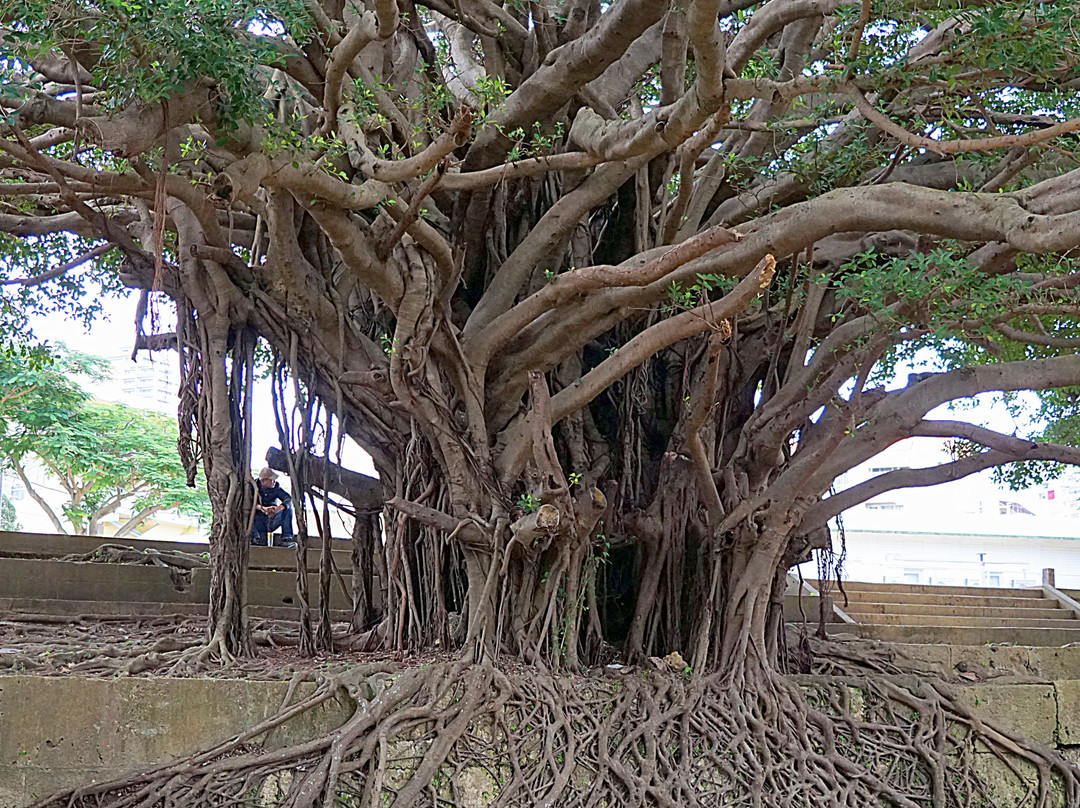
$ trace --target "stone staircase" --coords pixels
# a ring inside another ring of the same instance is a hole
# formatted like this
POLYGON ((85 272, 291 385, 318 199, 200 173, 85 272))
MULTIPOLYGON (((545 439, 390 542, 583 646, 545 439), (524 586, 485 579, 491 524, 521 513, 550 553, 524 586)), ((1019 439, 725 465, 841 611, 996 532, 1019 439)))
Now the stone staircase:
MULTIPOLYGON (((1080 609, 1068 596, 1050 587, 1038 587, 1022 589, 844 582, 847 603, 833 585, 832 596, 840 621, 830 624, 830 633, 855 635, 861 638, 903 643, 942 643, 970 646, 990 644, 1008 644, 1028 646, 1060 646, 1080 642, 1080 609)), ((808 582, 816 588, 818 582, 808 582)))
MULTIPOLYGON (((179 576, 162 566, 61 561, 65 555, 91 553, 104 543, 119 544, 145 551, 198 553, 207 551, 207 545, 98 537, 0 532, 0 612, 60 616, 131 617, 181 614, 206 615, 209 597, 209 568, 195 567, 189 576, 179 576)), ((295 551, 273 547, 251 547, 248 577, 248 609, 252 617, 292 620, 297 618, 296 596, 295 551)), ((344 547, 332 553, 341 576, 335 576, 331 591, 331 607, 336 618, 349 619, 352 558, 344 547)), ((318 599, 318 551, 308 553, 309 589, 314 609, 318 599)))

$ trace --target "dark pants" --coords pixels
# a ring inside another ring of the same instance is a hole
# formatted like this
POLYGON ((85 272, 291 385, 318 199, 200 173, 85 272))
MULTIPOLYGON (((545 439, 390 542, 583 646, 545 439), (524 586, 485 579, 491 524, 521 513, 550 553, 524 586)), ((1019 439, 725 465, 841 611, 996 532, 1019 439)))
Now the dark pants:
POLYGON ((293 541, 292 507, 287 505, 284 509, 272 515, 268 515, 259 510, 255 512, 250 541, 252 545, 267 546, 268 542, 267 533, 271 534, 281 528, 281 543, 293 541))

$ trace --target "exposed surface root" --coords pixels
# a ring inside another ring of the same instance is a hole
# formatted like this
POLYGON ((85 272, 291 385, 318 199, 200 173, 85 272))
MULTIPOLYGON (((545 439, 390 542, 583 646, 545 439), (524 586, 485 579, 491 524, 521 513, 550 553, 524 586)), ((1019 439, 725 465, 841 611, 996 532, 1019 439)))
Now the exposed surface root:
POLYGON ((187 589, 191 588, 192 570, 209 567, 209 554, 150 548, 137 549, 128 545, 113 543, 105 543, 90 552, 70 554, 60 557, 59 561, 75 563, 96 563, 119 564, 161 567, 168 570, 174 584, 180 589, 187 589))
MULTIPOLYGON (((268 680, 289 679, 295 672, 323 673, 349 664, 397 659, 399 666, 433 661, 434 655, 405 661, 391 652, 365 653, 344 651, 315 659, 304 658, 298 653, 299 625, 293 621, 258 619, 252 621, 255 654, 224 666, 207 643, 205 616, 183 615, 98 617, 14 614, 0 614, 0 675, 25 673, 53 676, 112 677, 118 675, 237 678, 268 680)), ((343 622, 334 628, 344 639, 349 626, 343 622)))
POLYGON ((983 723, 945 685, 900 676, 842 680, 811 676, 788 678, 760 669, 693 678, 655 672, 567 678, 449 662, 404 670, 383 665, 363 665, 324 680, 306 701, 285 705, 277 716, 235 739, 149 771, 47 798, 39 806, 287 805, 426 806, 476 804, 527 806, 851 806, 1045 808, 1080 804, 1080 772, 1051 749, 1041 748, 983 723), (288 720, 337 697, 356 705, 346 723, 310 741, 276 749, 266 735, 288 720), (984 779, 986 760, 1030 776, 1032 785, 1025 798, 1002 802, 984 779))
POLYGON ((148 565, 187 570, 209 566, 209 553, 190 553, 173 550, 164 551, 151 548, 137 549, 128 545, 105 543, 91 552, 71 554, 60 557, 58 561, 82 563, 88 562, 122 564, 148 565))

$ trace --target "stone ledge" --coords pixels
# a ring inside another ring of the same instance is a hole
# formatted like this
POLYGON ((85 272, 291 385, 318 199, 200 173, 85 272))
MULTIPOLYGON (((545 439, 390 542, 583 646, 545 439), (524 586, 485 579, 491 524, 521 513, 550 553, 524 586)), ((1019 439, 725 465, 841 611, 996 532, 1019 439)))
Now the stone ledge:
MULTIPOLYGON (((0 676, 0 808, 14 808, 62 787, 90 782, 137 766, 166 761, 239 734, 278 712, 288 688, 288 682, 208 679, 89 679, 68 677, 0 676)), ((339 725, 351 714, 351 708, 334 699, 314 711, 302 715, 280 727, 269 740, 270 747, 305 741, 339 725)), ((312 692, 312 684, 299 685, 293 700, 303 699, 312 692)))
MULTIPOLYGON (((0 531, 0 557, 50 559, 57 559, 64 555, 89 553, 106 543, 118 544, 142 550, 153 549, 162 552, 177 551, 196 554, 207 552, 209 548, 205 542, 177 542, 159 541, 136 537, 117 539, 106 536, 80 536, 0 531)), ((292 572, 295 567, 295 553, 281 548, 256 547, 250 549, 249 568, 292 572)), ((349 542, 337 540, 333 554, 340 570, 348 570, 351 565, 351 550, 349 542)), ((308 554, 308 571, 317 573, 319 561, 318 544, 317 538, 312 546, 315 551, 308 554)))
MULTIPOLYGON (((202 568, 193 570, 189 580, 182 586, 174 580, 170 570, 163 567, 0 557, 0 598, 15 600, 76 600, 81 601, 207 604, 209 596, 209 570, 202 568)), ((251 569, 248 573, 248 603, 253 606, 282 607, 295 603, 295 573, 251 569)), ((338 581, 334 579, 331 591, 331 608, 340 610, 351 609, 351 604, 338 581)), ((309 573, 308 578, 313 608, 318 608, 318 574, 309 573)), ((351 572, 347 566, 340 573, 346 587, 351 587, 351 572)))
MULTIPOLYGON (((127 769, 163 762, 242 733, 278 710, 288 687, 286 682, 210 679, 95 679, 12 675, 0 677, 0 808, 16 808, 66 786, 83 784, 120 774, 127 769)), ((1080 749, 1080 680, 1063 680, 1052 683, 981 684, 960 688, 961 699, 981 715, 1042 745, 1071 745, 1060 750, 1072 759, 1080 749)), ((276 746, 303 741, 341 725, 353 707, 333 700, 318 710, 299 717, 276 731, 269 745, 276 746)), ((992 754, 979 753, 978 765, 999 797, 1023 792, 1027 784, 1009 773, 992 754)), ((311 692, 312 684, 302 685, 294 698, 299 699, 311 692)), ((477 782, 477 793, 490 791, 489 784, 477 782)))
POLYGON ((991 685, 973 685, 960 690, 961 701, 984 716, 990 717, 1003 728, 1043 745, 1053 746, 1057 736, 1058 714, 1055 684, 995 684, 991 685))
POLYGON ((1055 683, 1058 715, 1056 741, 1063 745, 1080 745, 1080 680, 1063 680, 1055 683))

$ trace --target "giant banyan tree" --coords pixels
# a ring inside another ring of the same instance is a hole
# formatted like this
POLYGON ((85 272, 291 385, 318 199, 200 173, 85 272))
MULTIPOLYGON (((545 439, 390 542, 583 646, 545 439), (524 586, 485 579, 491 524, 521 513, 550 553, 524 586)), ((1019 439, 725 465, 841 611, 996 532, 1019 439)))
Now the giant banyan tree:
POLYGON ((237 804, 270 773, 292 771, 285 803, 434 804, 454 803, 438 776, 496 745, 516 759, 493 801, 553 805, 954 806, 990 804, 969 752, 977 744, 1027 760, 1039 775, 1025 805, 1080 804, 1080 775, 1060 757, 980 723, 940 686, 869 684, 861 715, 835 699, 808 700, 788 674, 807 663, 786 641, 780 607, 788 569, 831 546, 830 519, 891 488, 931 485, 999 466, 1018 479, 1080 456, 1069 444, 1079 377, 1079 59, 1070 3, 881 0, 2 0, 0 4, 0 227, 9 256, 5 295, 69 294, 82 278, 113 278, 142 291, 137 346, 176 349, 183 374, 179 448, 192 480, 201 463, 213 505, 211 614, 202 660, 217 664, 252 652, 245 603, 254 379, 270 376, 283 449, 274 459, 317 504, 315 533, 329 546, 328 491, 355 511, 352 632, 335 637, 327 608, 313 621, 301 587, 300 647, 308 654, 335 646, 453 654, 456 661, 383 679, 336 681, 310 703, 342 690, 370 705, 324 741, 273 753, 228 744, 185 763, 80 794, 85 804, 237 804), (1007 435, 942 414, 942 404, 1036 390, 1045 434, 1007 435), (836 494, 832 481, 901 438, 950 438, 954 459, 934 468, 891 471, 836 494), (680 653, 685 670, 592 698, 559 678, 615 660, 631 663, 680 653), (386 778, 388 740, 402 733, 426 749, 405 784, 386 778), (372 455, 377 481, 341 467, 346 438, 372 455))

